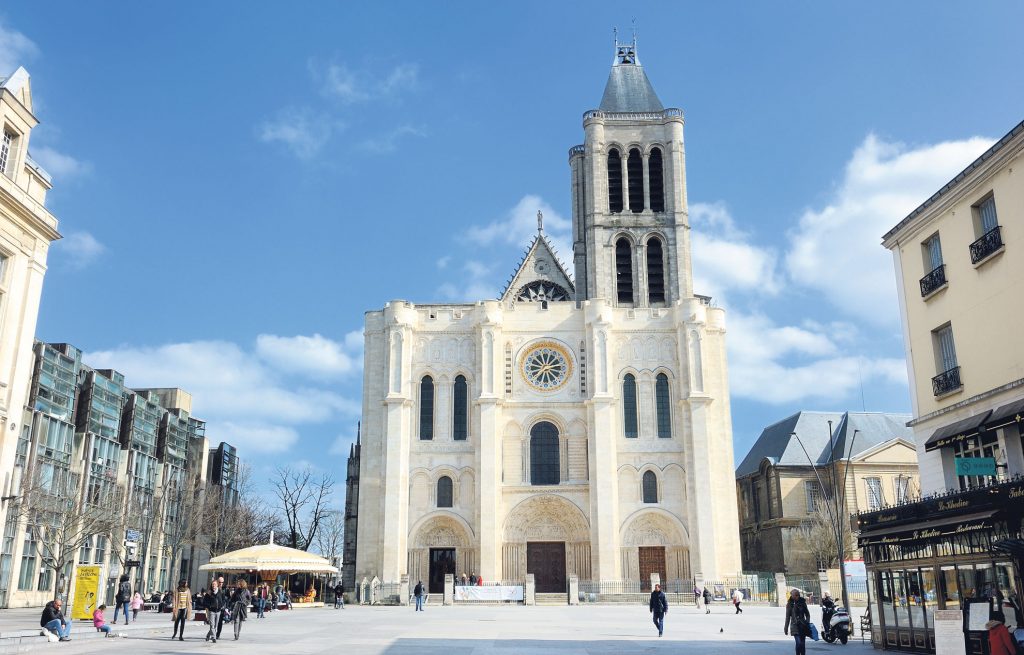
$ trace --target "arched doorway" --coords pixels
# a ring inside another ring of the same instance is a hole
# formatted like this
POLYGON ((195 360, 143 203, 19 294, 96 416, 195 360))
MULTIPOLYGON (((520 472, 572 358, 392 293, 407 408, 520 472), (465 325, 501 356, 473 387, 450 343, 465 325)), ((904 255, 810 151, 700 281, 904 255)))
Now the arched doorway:
POLYGON ((409 580, 412 585, 421 580, 427 586, 430 593, 443 593, 444 575, 449 574, 457 576, 464 572, 469 573, 475 571, 476 561, 476 550, 472 546, 474 541, 467 525, 453 515, 445 513, 430 516, 420 521, 418 526, 414 527, 408 559, 409 580))
POLYGON ((524 580, 528 573, 534 574, 537 593, 565 592, 567 576, 575 575, 582 579, 591 579, 591 556, 589 523, 581 510, 569 500, 552 494, 543 494, 526 499, 513 508, 505 522, 503 553, 503 575, 508 580, 524 580))
POLYGON ((651 573, 658 573, 662 584, 689 582, 691 578, 689 558, 689 543, 685 530, 677 518, 662 509, 643 510, 627 519, 622 530, 622 565, 623 577, 627 580, 638 580, 643 591, 650 591, 651 573))

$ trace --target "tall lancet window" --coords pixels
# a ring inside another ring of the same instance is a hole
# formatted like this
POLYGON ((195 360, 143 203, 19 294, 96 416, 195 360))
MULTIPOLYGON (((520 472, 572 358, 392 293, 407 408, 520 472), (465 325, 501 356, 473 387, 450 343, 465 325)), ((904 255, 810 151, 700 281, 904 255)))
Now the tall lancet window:
POLYGON ((613 148, 609 151, 607 160, 608 172, 608 188, 609 212, 614 213, 621 213, 623 209, 622 166, 620 153, 617 149, 613 148))
POLYGON ((619 303, 633 303, 632 249, 629 240, 623 237, 616 242, 615 251, 617 297, 619 303))
POLYGON ((650 304, 665 303, 664 264, 663 247, 660 238, 653 237, 648 240, 646 249, 647 267, 648 299, 650 304))
POLYGON ((453 387, 454 396, 453 401, 453 441, 466 440, 468 433, 468 387, 466 378, 462 375, 458 375, 455 380, 453 387))
POLYGON ((634 213, 641 213, 644 209, 644 195, 643 168, 642 157, 639 149, 633 148, 629 152, 627 163, 628 186, 629 202, 630 210, 634 213))
POLYGON ((421 379, 420 392, 420 413, 419 438, 422 440, 432 440, 434 432, 434 383, 431 376, 426 375, 421 379))
POLYGON ((530 457, 531 485, 557 485, 560 481, 560 466, 559 433, 557 427, 550 422, 544 421, 534 426, 531 431, 530 446, 530 457))
POLYGON ((650 200, 650 207, 653 212, 665 212, 665 207, 662 150, 656 147, 651 150, 648 161, 648 169, 650 200))
POLYGON ((642 481, 642 491, 643 503, 649 504, 658 502, 658 482, 656 474, 652 471, 648 470, 643 474, 642 481))
POLYGON ((671 410, 669 390, 669 383, 667 375, 663 373, 659 373, 656 378, 656 399, 657 429, 659 438, 671 438, 671 410))
POLYGON ((437 507, 442 508, 449 508, 453 507, 453 482, 451 478, 447 476, 442 476, 437 483, 436 495, 437 497, 437 507))
POLYGON ((637 388, 635 376, 631 374, 627 374, 624 378, 623 383, 623 405, 624 433, 626 438, 638 438, 638 433, 637 388))

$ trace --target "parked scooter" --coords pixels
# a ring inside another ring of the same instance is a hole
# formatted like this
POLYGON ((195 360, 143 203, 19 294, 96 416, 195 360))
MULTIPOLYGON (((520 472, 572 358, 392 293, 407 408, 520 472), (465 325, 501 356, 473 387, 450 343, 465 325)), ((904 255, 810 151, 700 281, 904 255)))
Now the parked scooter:
POLYGON ((830 612, 823 612, 823 632, 822 636, 825 641, 833 643, 837 640, 846 645, 851 632, 851 618, 846 609, 841 606, 837 606, 830 612))

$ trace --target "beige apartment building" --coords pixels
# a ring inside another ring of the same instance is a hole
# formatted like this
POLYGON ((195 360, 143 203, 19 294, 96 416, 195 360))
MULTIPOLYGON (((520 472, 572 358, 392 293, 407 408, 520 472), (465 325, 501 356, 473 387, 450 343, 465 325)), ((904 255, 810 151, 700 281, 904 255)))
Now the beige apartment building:
MULTIPOLYGON (((802 411, 765 428, 736 471, 737 492, 739 499, 741 551, 744 570, 812 574, 833 563, 821 561, 821 555, 809 546, 807 531, 824 518, 825 500, 832 497, 833 489, 840 489, 843 518, 864 510, 868 511, 918 498, 919 491, 918 471, 911 430, 905 426, 910 416, 897 414, 818 412, 802 411)), ((852 550, 845 555, 847 560, 860 559, 859 551, 852 550)))
POLYGON ((966 488, 983 482, 976 476, 957 476, 954 458, 994 457, 997 479, 1024 473, 1019 417, 1024 409, 1024 345, 1019 330, 1024 313, 1019 300, 1024 274, 1024 191, 1021 153, 1024 148, 1024 122, 1010 132, 884 236, 884 246, 894 253, 911 389, 914 428, 924 492, 966 488))
POLYGON ((20 435, 25 428, 22 411, 27 404, 33 369, 33 343, 50 242, 60 238, 57 219, 45 208, 46 193, 51 187, 50 177, 29 155, 30 132, 39 122, 33 112, 29 74, 21 67, 7 77, 0 77, 0 497, 9 499, 0 501, 0 525, 4 521, 13 486, 14 457, 20 435))

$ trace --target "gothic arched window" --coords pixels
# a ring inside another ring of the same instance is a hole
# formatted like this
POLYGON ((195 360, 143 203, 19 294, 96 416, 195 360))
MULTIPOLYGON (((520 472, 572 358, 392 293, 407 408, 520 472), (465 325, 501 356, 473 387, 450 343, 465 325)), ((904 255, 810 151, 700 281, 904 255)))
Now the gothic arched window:
POLYGON ((437 483, 437 508, 449 508, 453 507, 453 480, 448 476, 442 476, 437 483))
POLYGON ((643 474, 642 483, 642 493, 643 503, 658 503, 658 483, 656 474, 652 471, 647 471, 643 474))
POLYGON ((644 190, 642 157, 639 149, 634 148, 629 151, 627 161, 628 193, 630 210, 634 213, 639 213, 643 211, 644 207, 644 190))
POLYGON ((665 302, 664 265, 664 257, 661 239, 657 237, 653 237, 648 240, 646 251, 648 294, 648 299, 651 304, 665 302))
POLYGON ((648 160, 648 170, 650 201, 650 207, 653 212, 665 212, 665 206, 663 170, 663 160, 661 148, 656 147, 651 150, 648 160))
POLYGON ((614 213, 619 213, 623 211, 622 167, 620 152, 614 148, 609 151, 607 160, 608 174, 608 190, 609 212, 614 213))
POLYGON ((466 440, 468 435, 468 386, 466 378, 462 375, 458 375, 455 379, 453 387, 454 396, 453 401, 453 441, 466 440))
POLYGON ((623 392, 622 401, 623 405, 624 433, 626 438, 638 438, 637 388, 636 380, 634 374, 628 374, 624 377, 622 386, 623 392))
POLYGON ((431 376, 426 375, 421 379, 420 390, 420 414, 419 437, 422 440, 432 440, 434 432, 434 383, 431 376))
POLYGON ((633 297, 632 249, 629 240, 624 237, 616 241, 615 250, 616 274, 617 294, 618 302, 623 303, 633 303, 633 297))
POLYGON ((530 452, 531 484, 536 485, 557 485, 560 481, 560 461, 558 428, 551 423, 545 421, 537 424, 531 429, 530 452))
POLYGON ((671 438, 671 412, 668 377, 663 373, 659 373, 656 378, 656 409, 658 438, 671 438))

